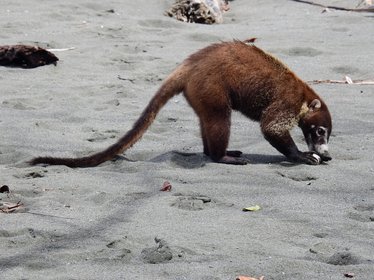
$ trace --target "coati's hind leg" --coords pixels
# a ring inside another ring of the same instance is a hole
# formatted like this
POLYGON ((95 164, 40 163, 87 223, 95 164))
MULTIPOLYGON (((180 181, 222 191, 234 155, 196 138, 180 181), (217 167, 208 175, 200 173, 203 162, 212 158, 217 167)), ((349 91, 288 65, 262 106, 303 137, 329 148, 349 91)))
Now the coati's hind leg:
MULTIPOLYGON (((201 130, 201 134, 203 143, 204 150, 203 150, 205 155, 210 156, 209 148, 208 143, 208 141, 205 135, 205 130, 203 129, 203 125, 204 124, 200 123, 201 130)), ((226 151, 226 155, 232 157, 240 157, 243 153, 241 151, 237 150, 228 150, 230 151, 226 151)))
POLYGON ((207 136, 206 138, 205 132, 204 125, 202 121, 200 119, 200 125, 201 135, 203 143, 203 151, 205 155, 210 156, 209 148, 208 143, 207 136))
POLYGON ((210 157, 214 161, 220 163, 228 164, 243 165, 247 163, 244 159, 239 158, 242 153, 241 151, 227 151, 230 133, 230 112, 226 113, 222 112, 219 116, 214 117, 210 115, 209 118, 201 118, 200 122, 201 128, 201 133, 203 141, 204 149, 204 153, 210 157))

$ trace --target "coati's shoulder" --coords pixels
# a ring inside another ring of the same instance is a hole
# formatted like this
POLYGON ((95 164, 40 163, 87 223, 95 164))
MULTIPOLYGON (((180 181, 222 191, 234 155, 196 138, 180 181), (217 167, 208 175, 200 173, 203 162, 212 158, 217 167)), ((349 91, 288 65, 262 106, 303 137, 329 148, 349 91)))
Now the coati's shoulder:
POLYGON ((250 48, 252 52, 257 54, 260 58, 261 57, 271 65, 272 65, 279 70, 284 71, 291 72, 291 70, 277 58, 259 48, 254 45, 245 45, 250 48))

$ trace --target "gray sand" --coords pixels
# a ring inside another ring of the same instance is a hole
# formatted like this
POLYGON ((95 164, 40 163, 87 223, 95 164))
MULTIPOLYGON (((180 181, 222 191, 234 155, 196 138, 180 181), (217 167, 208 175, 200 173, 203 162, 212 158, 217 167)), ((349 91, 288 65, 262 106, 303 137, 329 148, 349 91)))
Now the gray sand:
MULTIPOLYGON (((344 273, 355 273, 354 279, 374 279, 374 86, 322 84, 312 86, 329 105, 334 125, 329 148, 334 161, 318 166, 292 165, 263 139, 258 124, 234 113, 230 148, 242 150, 251 163, 245 166, 216 165, 203 156, 197 118, 181 95, 171 100, 160 113, 153 125, 141 140, 120 159, 95 168, 73 169, 62 166, 46 167, 24 165, 27 160, 39 155, 78 156, 101 150, 114 142, 130 128, 166 76, 188 55, 214 42, 258 37, 257 45, 278 57, 304 80, 343 79, 346 74, 353 79, 373 79, 374 57, 373 14, 332 11, 323 14, 321 8, 284 0, 234 1, 222 24, 213 26, 182 23, 162 15, 173 1, 121 1, 117 0, 103 1, 28 1, 14 0, 2 5, 0 12, 0 44, 37 44, 43 47, 76 49, 56 53, 60 60, 57 66, 47 66, 29 70, 1 67, 0 128, 0 185, 9 185, 13 195, 0 194, 0 201, 21 201, 25 206, 20 212, 0 215, 0 278, 5 279, 234 279, 237 275, 264 276, 266 280, 345 279, 344 273), (259 204, 262 209, 256 212, 242 212, 242 208, 259 204), (165 180, 172 184, 172 192, 159 192, 165 180)), ((300 149, 307 149, 298 128, 293 132, 300 149)), ((358 1, 325 1, 352 7, 358 1)))

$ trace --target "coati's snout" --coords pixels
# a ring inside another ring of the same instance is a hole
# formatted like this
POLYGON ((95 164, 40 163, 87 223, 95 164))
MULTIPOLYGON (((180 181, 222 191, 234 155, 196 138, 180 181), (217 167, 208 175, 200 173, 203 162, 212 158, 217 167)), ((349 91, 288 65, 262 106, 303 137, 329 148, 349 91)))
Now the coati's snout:
POLYGON ((325 127, 312 125, 308 130, 304 132, 305 139, 310 151, 317 153, 320 157, 321 157, 322 161, 330 161, 332 158, 329 153, 328 150, 329 130, 325 127))
POLYGON ((300 121, 299 125, 302 130, 307 144, 310 152, 316 153, 321 159, 321 161, 330 161, 332 158, 329 153, 328 148, 328 143, 329 139, 332 129, 331 117, 326 105, 322 103, 319 99, 314 99, 308 106, 309 110, 305 117, 300 121))

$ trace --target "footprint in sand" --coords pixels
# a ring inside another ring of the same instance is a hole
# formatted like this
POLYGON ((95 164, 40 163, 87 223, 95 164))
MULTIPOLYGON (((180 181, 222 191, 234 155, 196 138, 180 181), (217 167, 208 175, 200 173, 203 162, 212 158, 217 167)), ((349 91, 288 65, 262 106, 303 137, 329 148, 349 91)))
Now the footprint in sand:
POLYGON ((313 245, 309 250, 307 258, 312 259, 332 265, 346 266, 347 265, 356 265, 364 263, 371 263, 372 261, 359 256, 351 252, 349 248, 346 248, 329 243, 325 242, 321 242, 313 245))
POLYGON ((110 100, 96 107, 95 108, 96 111, 100 111, 111 110, 111 109, 120 105, 120 101, 117 99, 113 99, 111 100, 110 100))
POLYGON ((348 28, 344 27, 335 27, 331 28, 331 31, 338 32, 347 32, 350 30, 348 28))
POLYGON ((105 133, 101 133, 95 130, 93 130, 93 134, 89 139, 88 137, 87 141, 92 142, 103 142, 109 139, 112 139, 117 137, 119 133, 119 131, 115 130, 107 130, 103 132, 105 133))
POLYGON ((204 155, 197 153, 187 153, 175 151, 172 151, 158 156, 150 160, 151 162, 155 162, 159 163, 164 162, 170 162, 178 167, 188 169, 200 168, 204 166, 205 166, 207 160, 206 159, 204 155))
POLYGON ((141 257, 143 261, 143 262, 153 264, 164 263, 169 261, 173 258, 173 254, 172 251, 165 240, 161 239, 155 238, 156 246, 148 248, 143 249, 141 253, 141 257))
POLYGON ((0 238, 10 238, 20 236, 28 236, 34 238, 35 238, 37 234, 36 234, 34 229, 30 228, 24 228, 26 229, 21 229, 16 231, 0 230, 0 238))
POLYGON ((36 109, 28 104, 32 104, 31 100, 20 98, 16 98, 18 99, 11 99, 5 100, 2 102, 2 106, 8 108, 16 109, 17 110, 34 110, 36 109))
POLYGON ((340 66, 336 66, 331 68, 335 73, 343 75, 353 75, 353 74, 357 75, 357 73, 360 73, 360 69, 347 65, 342 65, 340 66))
POLYGON ((32 243, 40 241, 36 241, 41 238, 44 239, 44 236, 40 233, 32 228, 22 228, 24 229, 14 230, 16 231, 8 230, 0 230, 0 242, 7 244, 8 249, 9 248, 19 248, 27 246, 32 246, 32 243))
POLYGON ((41 171, 34 171, 23 174, 20 174, 14 175, 14 177, 22 179, 30 179, 41 178, 45 177, 45 173, 49 172, 47 171, 49 170, 45 170, 41 171))
POLYGON ((91 260, 103 262, 112 261, 118 260, 122 262, 129 262, 133 257, 132 251, 126 247, 126 243, 121 240, 116 240, 106 244, 105 248, 100 249, 96 251, 90 252, 89 254, 81 255, 86 259, 91 259, 91 260))
POLYGON ((309 181, 313 181, 318 179, 319 178, 315 176, 306 172, 294 171, 286 171, 288 172, 280 171, 276 171, 276 173, 282 177, 284 177, 290 179, 294 181, 300 182, 309 181))
POLYGON ((276 54, 280 54, 293 57, 315 57, 323 54, 323 52, 319 50, 313 48, 307 47, 293 47, 295 48, 281 49, 282 48, 272 49, 268 51, 271 53, 276 54))
POLYGON ((348 217, 354 220, 362 222, 374 222, 374 204, 364 204, 360 205, 355 205, 357 206, 353 207, 354 211, 351 211, 348 213, 348 217))
POLYGON ((121 38, 122 40, 124 32, 124 31, 122 27, 103 27, 97 34, 99 35, 97 36, 104 37, 110 39, 114 39, 121 38))
POLYGON ((192 40, 192 41, 201 42, 217 42, 222 40, 222 38, 216 35, 212 35, 207 33, 193 33, 189 35, 188 34, 188 38, 192 40))
POLYGON ((336 252, 326 260, 326 263, 334 265, 353 265, 361 263, 360 258, 356 256, 349 252, 336 252))
MULTIPOLYGON (((139 20, 138 22, 139 26, 149 29, 155 30, 164 29, 168 30, 171 28, 176 28, 180 29, 187 28, 183 25, 179 24, 179 22, 173 21, 171 21, 167 19, 149 19, 145 20, 139 20)), ((176 30, 172 31, 175 32, 175 31, 176 30)))
POLYGON ((1 147, 0 150, 0 164, 6 165, 7 164, 13 164, 17 162, 21 161, 27 158, 29 158, 29 154, 21 152, 13 148, 1 147))
POLYGON ((209 197, 207 196, 196 193, 194 194, 189 194, 175 193, 177 194, 172 195, 176 197, 175 203, 174 201, 170 206, 185 210, 193 211, 204 210, 202 209, 213 207, 217 203, 209 197))
POLYGON ((316 233, 312 235, 315 237, 320 238, 325 238, 329 235, 327 233, 321 232, 320 233, 316 233))
POLYGON ((204 166, 205 162, 204 157, 199 154, 189 153, 187 153, 173 152, 170 159, 171 162, 181 167, 189 169, 199 168, 204 166))
POLYGON ((291 56, 297 56, 314 57, 322 54, 324 53, 316 49, 308 47, 295 47, 285 50, 281 51, 285 54, 291 56))
MULTIPOLYGON (((129 241, 128 241, 126 236, 123 238, 114 240, 109 242, 105 244, 101 244, 97 243, 93 246, 89 246, 83 251, 78 248, 73 248, 77 250, 72 256, 72 253, 67 251, 59 253, 59 260, 65 262, 69 262, 73 258, 77 261, 82 261, 86 262, 99 263, 102 265, 105 263, 121 262, 122 264, 131 262, 134 257, 133 251, 129 248, 133 247, 129 241)), ((65 236, 63 243, 67 240, 65 236)))

